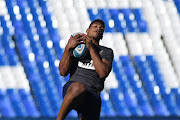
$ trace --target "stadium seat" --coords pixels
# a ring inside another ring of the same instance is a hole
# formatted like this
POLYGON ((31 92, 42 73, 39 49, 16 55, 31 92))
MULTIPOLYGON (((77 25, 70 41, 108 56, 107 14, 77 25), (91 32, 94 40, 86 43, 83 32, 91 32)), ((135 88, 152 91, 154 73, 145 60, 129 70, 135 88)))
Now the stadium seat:
POLYGON ((180 1, 178 0, 174 0, 176 6, 179 13, 180 13, 180 9, 179 4, 180 6, 180 1))
POLYGON ((1 113, 3 117, 10 117, 11 118, 16 117, 16 114, 12 106, 11 105, 11 104, 6 94, 6 91, 5 91, 1 89, 0 90, 0 99, 1 103, 2 103, 4 104, 0 104, 1 113))
POLYGON ((120 92, 118 89, 110 89, 109 93, 110 95, 110 99, 112 99, 113 103, 113 105, 115 108, 117 115, 118 116, 130 116, 131 115, 128 109, 127 108, 125 103, 123 94, 121 93, 120 92))
POLYGON ((17 91, 13 89, 7 89, 7 94, 15 111, 17 116, 22 117, 27 117, 27 111, 25 110, 23 105, 21 101, 19 96, 18 91, 17 91))
POLYGON ((36 107, 32 97, 30 94, 31 93, 27 93, 29 92, 24 89, 19 89, 19 91, 18 91, 22 101, 26 109, 28 116, 33 117, 39 117, 40 115, 40 114, 36 107))
POLYGON ((111 102, 110 101, 108 93, 106 91, 102 91, 101 95, 102 101, 102 109, 101 116, 105 117, 106 116, 111 117, 115 117, 116 115, 116 113, 113 107, 111 102))
POLYGON ((179 111, 177 107, 176 108, 177 104, 176 106, 176 100, 174 99, 176 99, 174 94, 170 93, 168 94, 163 94, 163 97, 167 107, 171 116, 179 116, 179 111))

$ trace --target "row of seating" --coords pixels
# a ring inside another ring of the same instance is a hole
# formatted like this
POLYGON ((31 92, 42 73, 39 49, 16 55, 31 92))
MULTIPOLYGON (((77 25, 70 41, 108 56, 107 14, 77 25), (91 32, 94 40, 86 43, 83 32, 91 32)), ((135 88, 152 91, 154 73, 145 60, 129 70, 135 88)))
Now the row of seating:
POLYGON ((142 15, 142 10, 140 9, 108 9, 99 9, 93 8, 95 9, 88 9, 88 11, 91 21, 98 18, 102 19, 105 23, 106 27, 105 32, 122 32, 124 34, 128 32, 148 32, 147 24, 146 23, 142 15))
MULTIPOLYGON (((32 29, 33 22, 30 21, 29 14, 27 13, 23 13, 24 11, 28 12, 27 4, 26 3, 28 2, 22 1, 24 2, 18 1, 16 5, 15 2, 16 4, 16 1, 7 1, 7 5, 9 9, 14 8, 15 5, 19 6, 19 9, 22 16, 22 21, 18 21, 17 24, 21 23, 21 26, 16 28, 15 29, 15 41, 17 45, 17 48, 22 58, 21 59, 27 73, 27 76, 30 82, 31 87, 35 97, 38 103, 38 107, 40 107, 40 111, 43 117, 44 116, 54 116, 58 113, 61 102, 60 98, 58 95, 56 87, 54 84, 54 81, 52 81, 52 77, 46 73, 49 71, 46 66, 44 68, 44 64, 48 64, 46 60, 42 54, 43 49, 39 50, 40 45, 41 46, 40 42, 34 42, 38 39, 34 37, 33 28, 32 29), (38 51, 42 55, 38 57, 38 51), (24 31, 28 32, 27 37, 24 31), (34 60, 32 59, 37 59, 37 64, 34 60), (39 73, 39 69, 41 74, 41 77, 39 73), (33 58, 34 54, 37 55, 33 58), (47 93, 45 92, 44 94, 44 90, 48 92, 47 93), (41 89, 40 90, 40 91, 37 90, 41 89), (40 84, 41 86, 38 85, 40 84), (49 105, 51 104, 52 106, 49 105)), ((51 57, 48 58, 53 62, 50 62, 51 66, 54 67, 54 74, 59 76, 58 72, 56 72, 57 69, 52 60, 52 56, 50 53, 51 57)), ((61 85, 60 81, 61 80, 57 79, 61 77, 57 77, 56 79, 59 84, 56 85, 61 85)), ((46 45, 46 52, 50 52, 46 44, 43 45, 46 45)), ((9 15, 11 16, 17 16, 15 15, 17 14, 13 13, 9 15)), ((17 21, 15 17, 11 17, 15 19, 11 21, 17 21)))
POLYGON ((175 51, 179 49, 177 42, 178 39, 176 38, 174 33, 177 33, 174 27, 174 31, 172 30, 173 26, 179 26, 179 20, 178 20, 177 24, 173 25, 174 22, 172 21, 179 19, 178 14, 176 12, 177 9, 176 8, 173 1, 160 1, 162 0, 154 1, 149 0, 143 3, 145 14, 147 20, 150 28, 150 37, 152 40, 153 45, 155 48, 155 54, 158 60, 159 64, 160 67, 166 82, 169 87, 177 87, 179 86, 178 77, 178 72, 176 75, 174 70, 178 71, 176 67, 174 67, 179 65, 173 60, 175 57, 176 61, 179 57, 179 56, 175 51), (171 41, 173 43, 172 45, 168 43, 171 41), (166 47, 163 46, 163 41, 164 43, 166 47), (173 13, 173 17, 172 18, 171 13, 173 13), (173 67, 172 63, 176 65, 173 67), (169 52, 166 52, 166 48, 167 50, 169 52), (151 9, 151 11, 148 10, 151 9), (168 12, 171 11, 173 12, 168 12), (172 24, 167 24, 170 23, 172 24), (161 58, 163 57, 164 59, 161 58), (171 49, 170 47, 171 45, 171 49))

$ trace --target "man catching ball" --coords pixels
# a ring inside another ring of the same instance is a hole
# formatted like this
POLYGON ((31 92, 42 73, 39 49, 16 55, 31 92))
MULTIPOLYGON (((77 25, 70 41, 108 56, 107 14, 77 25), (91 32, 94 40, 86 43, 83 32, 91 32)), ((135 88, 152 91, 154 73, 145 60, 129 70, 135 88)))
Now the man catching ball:
POLYGON ((103 89, 104 87, 104 83, 105 79, 109 74, 112 68, 113 54, 112 48, 108 48, 104 46, 99 46, 100 39, 102 39, 105 27, 105 25, 103 21, 99 19, 95 19, 97 20, 92 21, 89 27, 86 31, 87 35, 82 33, 74 36, 74 37, 71 36, 66 46, 61 60, 59 66, 60 75, 65 76, 69 74, 70 72, 70 78, 68 82, 64 85, 63 90, 63 102, 57 117, 57 120, 64 120, 65 118, 72 109, 76 110, 78 114, 80 120, 99 120, 100 113, 101 107, 101 102, 100 93, 103 89), (75 47, 81 43, 85 43, 88 50, 88 53, 84 58, 80 59, 77 58, 72 55, 72 52, 75 47))

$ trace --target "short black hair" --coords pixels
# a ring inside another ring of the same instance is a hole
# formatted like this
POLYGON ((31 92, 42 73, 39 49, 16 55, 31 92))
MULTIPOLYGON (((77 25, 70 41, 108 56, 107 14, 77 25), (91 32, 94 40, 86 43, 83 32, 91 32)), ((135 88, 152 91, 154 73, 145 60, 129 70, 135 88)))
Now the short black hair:
POLYGON ((89 27, 94 23, 96 22, 101 23, 104 28, 105 28, 105 24, 103 20, 99 19, 97 19, 93 20, 90 24, 89 27))

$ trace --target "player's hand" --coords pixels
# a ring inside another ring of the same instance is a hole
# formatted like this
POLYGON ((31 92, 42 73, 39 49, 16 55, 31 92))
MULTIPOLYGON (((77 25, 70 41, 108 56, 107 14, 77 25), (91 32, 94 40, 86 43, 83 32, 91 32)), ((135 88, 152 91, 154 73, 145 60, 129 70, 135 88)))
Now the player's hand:
POLYGON ((68 50, 74 49, 76 46, 82 43, 86 43, 83 41, 82 35, 81 34, 77 34, 79 35, 75 35, 73 38, 71 34, 71 37, 69 39, 67 44, 66 47, 68 50))
POLYGON ((91 38, 85 34, 82 34, 83 41, 86 43, 86 48, 89 50, 92 46, 92 38, 91 38))

